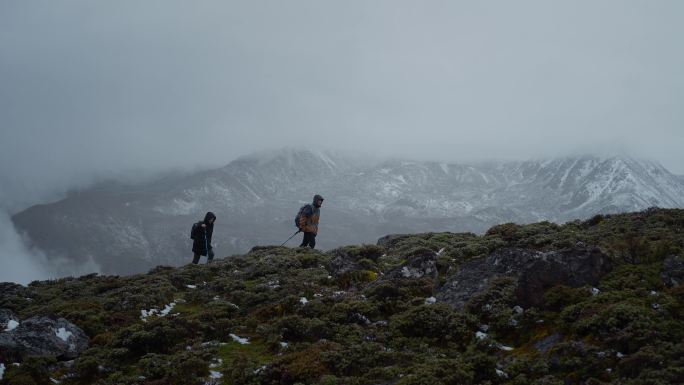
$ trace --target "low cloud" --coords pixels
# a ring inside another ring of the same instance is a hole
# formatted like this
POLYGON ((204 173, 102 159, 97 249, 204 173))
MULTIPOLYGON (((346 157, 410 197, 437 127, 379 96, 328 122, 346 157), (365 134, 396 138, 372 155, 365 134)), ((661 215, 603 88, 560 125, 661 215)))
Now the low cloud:
POLYGON ((18 234, 7 212, 0 212, 0 267, 0 282, 12 282, 25 285, 35 280, 43 280, 69 276, 79 276, 84 274, 100 272, 100 267, 91 259, 87 262, 76 266, 66 258, 59 256, 49 256, 40 250, 28 247, 28 239, 18 234))
POLYGON ((10 216, 3 212, 0 216, 0 265, 3 267, 0 270, 0 282, 12 282, 22 284, 26 284, 34 280, 48 279, 50 276, 47 271, 45 264, 46 258, 40 251, 27 249, 23 241, 16 231, 11 221, 10 216))

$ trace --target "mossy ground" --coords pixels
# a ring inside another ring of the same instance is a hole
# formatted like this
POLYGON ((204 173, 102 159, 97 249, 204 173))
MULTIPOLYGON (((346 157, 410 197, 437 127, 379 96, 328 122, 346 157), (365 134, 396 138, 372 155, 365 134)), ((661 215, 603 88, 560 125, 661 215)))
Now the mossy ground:
POLYGON ((211 371, 222 373, 216 384, 473 384, 684 384, 684 288, 668 288, 661 276, 663 259, 684 251, 684 210, 649 210, 639 213, 605 216, 559 225, 546 222, 528 225, 506 224, 493 227, 485 235, 441 233, 407 235, 394 238, 387 248, 371 245, 351 246, 325 253, 313 250, 281 247, 257 247, 250 253, 219 260, 211 265, 155 268, 147 274, 124 277, 89 276, 31 283, 28 287, 16 287, 0 296, 0 307, 14 311, 21 318, 50 314, 61 316, 82 327, 91 339, 91 347, 69 366, 44 358, 27 358, 18 366, 8 364, 2 384, 51 384, 51 377, 65 385, 98 384, 205 384, 211 371), (426 302, 448 275, 458 270, 460 264, 506 246, 547 251, 578 245, 596 246, 613 258, 616 268, 594 288, 555 286, 545 293, 543 306, 518 312, 512 290, 513 281, 494 280, 485 292, 473 297, 464 310, 426 302), (428 256, 436 259, 440 277, 382 279, 384 273, 399 268, 408 261, 428 256), (333 276, 330 261, 341 254, 354 259, 360 268, 347 275, 333 276), (161 309, 174 301, 175 307, 166 317, 150 316, 143 322, 140 310, 161 309), (479 338, 475 333, 486 325, 487 337, 479 338), (236 342, 231 335, 249 339, 249 345, 236 342), (539 345, 554 340, 541 353, 539 345))

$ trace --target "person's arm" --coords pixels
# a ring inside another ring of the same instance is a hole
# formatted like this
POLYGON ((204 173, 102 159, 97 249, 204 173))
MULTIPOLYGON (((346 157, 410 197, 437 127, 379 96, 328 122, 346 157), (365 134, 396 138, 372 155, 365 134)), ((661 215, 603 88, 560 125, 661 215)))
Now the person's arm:
POLYGON ((311 206, 307 205, 302 214, 300 217, 299 227, 301 231, 305 231, 304 230, 307 225, 309 221, 309 220, 313 214, 313 210, 311 206))

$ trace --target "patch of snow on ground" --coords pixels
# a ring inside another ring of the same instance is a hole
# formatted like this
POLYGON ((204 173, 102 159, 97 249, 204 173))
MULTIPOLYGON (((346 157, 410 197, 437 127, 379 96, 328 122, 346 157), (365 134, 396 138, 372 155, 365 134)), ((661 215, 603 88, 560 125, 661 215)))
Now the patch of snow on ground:
POLYGON ((303 297, 301 297, 300 302, 304 305, 306 305, 308 302, 307 298, 303 297))
POLYGON ((508 378, 508 375, 506 373, 499 369, 496 369, 496 372, 499 377, 504 378, 508 378))
POLYGON ((242 338, 236 335, 231 333, 229 336, 235 341, 243 345, 249 344, 250 343, 248 338, 242 338))
POLYGON ((19 324, 20 323, 14 320, 10 320, 7 325, 4 331, 6 331, 5 332, 14 330, 19 324))
POLYGON ((267 368, 267 366, 265 365, 261 366, 263 367, 258 368, 252 373, 257 374, 258 374, 267 368))
POLYGON ((211 363, 209 366, 210 369, 213 369, 219 367, 223 362, 223 360, 219 358, 220 359, 216 359, 216 362, 211 363))
POLYGON ((160 315, 163 316, 167 316, 177 303, 173 302, 165 306, 165 308, 161 311, 160 315))
POLYGON ((196 289, 197 286, 195 285, 186 285, 186 287, 192 289, 196 289))
POLYGON ((223 374, 217 371, 210 371, 210 377, 214 379, 219 379, 223 377, 223 374))
POLYGON ((592 295, 594 295, 594 296, 599 294, 600 292, 601 291, 597 288, 592 288, 591 291, 592 295))
POLYGON ((430 297, 425 299, 425 304, 428 305, 436 303, 436 301, 437 301, 435 297, 430 297))
POLYGON ((146 310, 142 309, 141 312, 141 317, 140 317, 142 321, 146 322, 148 317, 149 317, 157 313, 159 311, 156 309, 146 310))
POLYGON ((57 330, 55 330, 55 333, 57 337, 61 339, 65 342, 73 335, 70 331, 68 331, 64 328, 60 328, 57 330))
POLYGON ((290 345, 286 342, 280 342, 281 347, 286 348, 290 345))
POLYGON ((176 304, 175 300, 174 302, 171 303, 165 306, 165 307, 161 312, 157 309, 153 308, 154 309, 146 310, 142 309, 141 311, 141 315, 140 319, 144 322, 147 322, 147 318, 153 315, 165 316, 169 314, 176 304))
POLYGON ((479 331, 477 332, 476 333, 476 337, 481 340, 487 338, 488 336, 487 334, 479 331))

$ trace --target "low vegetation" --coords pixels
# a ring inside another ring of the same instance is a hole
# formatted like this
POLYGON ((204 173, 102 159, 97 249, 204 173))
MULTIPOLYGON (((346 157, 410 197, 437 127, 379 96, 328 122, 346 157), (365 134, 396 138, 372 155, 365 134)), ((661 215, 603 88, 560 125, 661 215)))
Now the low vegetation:
POLYGON ((124 277, 94 275, 37 282, 0 294, 0 308, 9 309, 22 319, 38 315, 58 315, 81 327, 90 338, 90 347, 71 363, 45 357, 25 357, 15 365, 8 361, 1 384, 143 384, 284 384, 367 385, 378 384, 665 384, 684 383, 684 287, 669 283, 662 263, 672 257, 684 258, 684 210, 652 209, 637 213, 601 216, 559 225, 546 222, 527 225, 504 224, 493 227, 485 235, 438 233, 395 236, 382 246, 368 245, 350 246, 327 252, 298 248, 258 247, 247 254, 219 260, 211 265, 188 265, 180 268, 158 267, 146 274, 124 277), (579 245, 595 246, 614 260, 615 268, 594 287, 555 286, 545 292, 543 306, 524 309, 517 305, 512 279, 498 278, 460 310, 433 299, 440 287, 461 264, 505 247, 549 252, 579 245), (410 262, 434 257, 437 275, 408 278, 394 273, 410 262), (142 316, 142 310, 160 309, 175 304, 167 315, 142 316))

